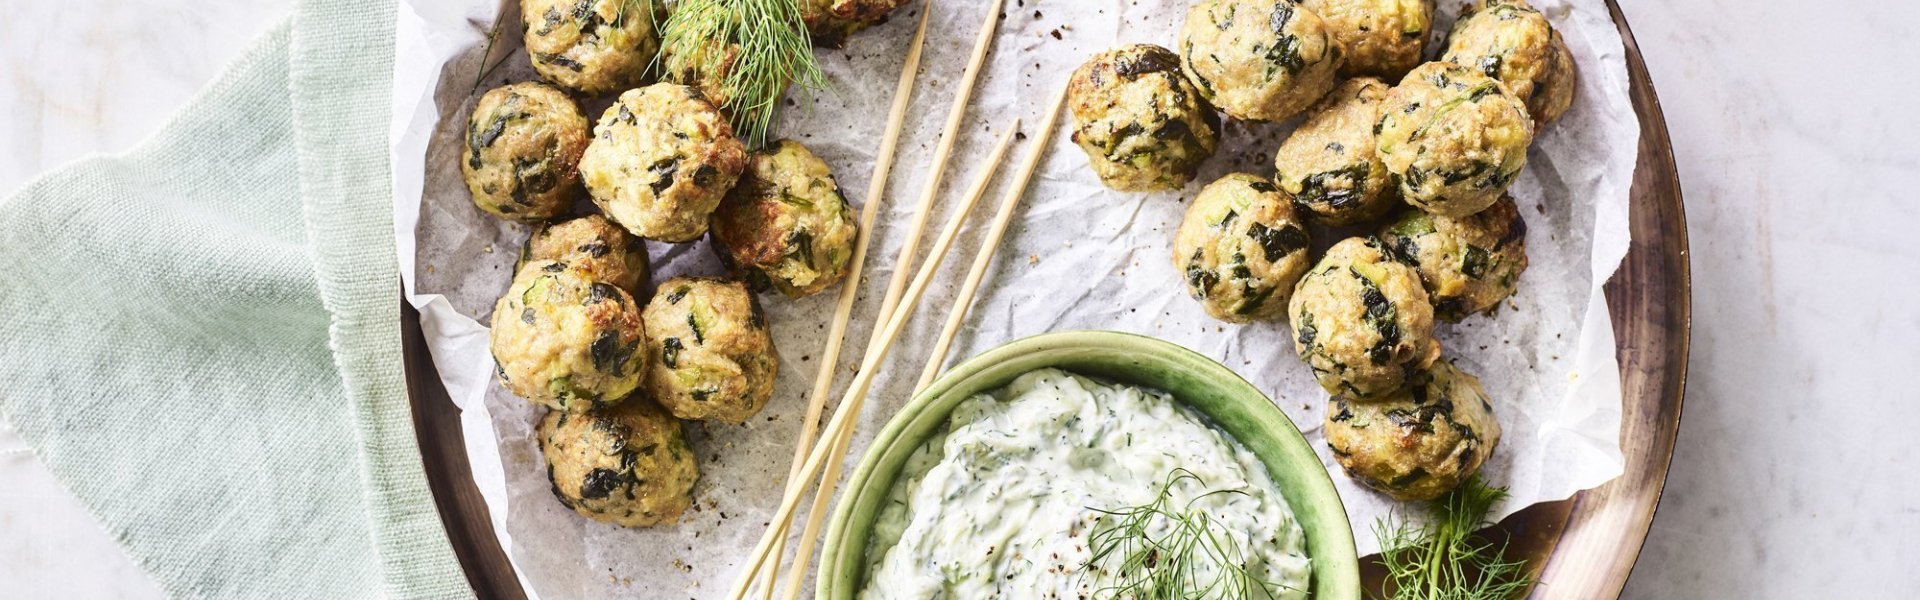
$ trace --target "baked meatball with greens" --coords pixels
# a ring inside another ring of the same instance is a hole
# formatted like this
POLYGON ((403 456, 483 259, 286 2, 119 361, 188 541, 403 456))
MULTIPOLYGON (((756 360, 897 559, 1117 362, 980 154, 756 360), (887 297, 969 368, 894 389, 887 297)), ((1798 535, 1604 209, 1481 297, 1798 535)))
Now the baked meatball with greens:
POLYGON ((1371 488, 1403 501, 1430 500, 1449 492, 1471 477, 1496 450, 1502 433, 1489 400, 1478 380, 1443 360, 1408 386, 1381 399, 1365 400, 1336 395, 1327 409, 1325 436, 1335 458, 1352 478, 1371 488))
POLYGON ((1535 130, 1524 106, 1498 81, 1487 77, 1479 71, 1448 62, 1431 62, 1417 68, 1389 93, 1383 116, 1377 126, 1377 153, 1396 180, 1400 193, 1406 202, 1436 215, 1464 217, 1489 207, 1522 171, 1535 130))
POLYGON ((539 261, 556 261, 564 263, 592 280, 610 283, 638 298, 649 279, 649 258, 643 242, 602 215, 591 215, 540 227, 528 238, 515 269, 517 273, 528 263, 539 261))
POLYGON ((843 48, 848 37, 884 20, 893 11, 904 4, 906 0, 803 0, 800 5, 802 20, 806 25, 816 47, 827 48, 843 48))
POLYGON ((1178 189, 1192 180, 1202 162, 1213 155, 1218 145, 1219 118, 1181 73, 1178 56, 1159 46, 1136 44, 1098 54, 1078 68, 1070 79, 1067 100, 1074 121, 1072 138, 1087 154, 1091 165, 1107 188, 1123 191, 1152 191, 1178 189))
POLYGON ((1303 111, 1333 87, 1342 59, 1341 51, 1318 14, 1290 0, 1199 0, 1189 9, 1177 41, 1185 72, 1208 101, 1233 118, 1256 121, 1281 121, 1303 111))
POLYGON ((491 320, 491 350, 503 388, 531 402, 559 411, 580 412, 618 404, 641 385, 648 362, 641 312, 627 292, 609 283, 597 281, 559 261, 531 262, 521 269, 504 297, 497 302, 491 320))
POLYGON ((635 397, 613 407, 582 414, 550 410, 540 422, 536 434, 547 465, 553 492, 562 504, 593 520, 628 527, 643 527, 676 522, 692 501, 691 492, 698 478, 697 461, 685 441, 682 424, 645 397, 635 397))
POLYGON ((521 0, 525 45, 531 64, 543 80, 588 95, 602 95, 629 89, 640 84, 659 49, 659 35, 655 27, 656 20, 663 20, 665 3, 653 0, 521 0))
POLYGON ((609 217, 640 237, 670 242, 689 242, 707 232, 709 217, 729 188, 733 186, 746 162, 746 147, 736 139, 726 118, 692 88, 673 84, 657 84, 623 93, 600 119, 579 166, 591 198, 609 217))
POLYGON ((524 82, 492 89, 482 96, 472 111, 466 133, 466 151, 460 167, 476 207, 501 218, 521 222, 540 222, 565 213, 580 190, 580 178, 576 168, 590 139, 587 120, 571 97, 553 87, 533 82, 524 82))
MULTIPOLYGON (((670 48, 662 52, 662 69, 661 80, 665 82, 688 86, 698 91, 700 96, 725 115, 734 108, 728 102, 741 95, 741 91, 729 83, 728 79, 741 58, 742 47, 735 43, 723 43, 710 39, 703 42, 670 48)), ((783 91, 787 82, 781 82, 783 91)))
POLYGON ((1406 210, 1380 230, 1379 237, 1395 256, 1418 271, 1438 318, 1456 323, 1469 315, 1489 313, 1515 292, 1520 276, 1528 264, 1525 239, 1526 225, 1512 198, 1504 195, 1492 206, 1476 214, 1460 218, 1433 216, 1417 210, 1406 210))
POLYGON ((1301 4, 1321 17, 1335 41, 1342 48, 1344 61, 1339 74, 1345 77, 1371 76, 1397 79, 1422 62, 1424 46, 1432 26, 1433 0, 1301 0, 1301 4))
POLYGON ((1385 214, 1396 202, 1397 194, 1388 171, 1375 152, 1374 124, 1378 121, 1389 87, 1375 78, 1358 78, 1346 82, 1325 97, 1309 114, 1308 119, 1282 143, 1276 155, 1275 183, 1288 193, 1307 218, 1332 226, 1350 225, 1372 220, 1385 214))
POLYGON ((829 288, 846 276, 857 235, 857 223, 827 164, 796 141, 779 140, 750 157, 748 167, 713 215, 712 230, 716 250, 737 274, 757 290, 770 286, 791 297, 804 297, 829 288))
POLYGON ((1433 334, 1433 312, 1416 271, 1395 261, 1375 238, 1349 238, 1334 245, 1303 277, 1290 300, 1289 316, 1298 355, 1309 364, 1319 384, 1333 395, 1364 399, 1379 398, 1398 390, 1437 359, 1441 349, 1433 334))
POLYGON ((648 393, 678 418, 740 423, 760 412, 772 394, 778 359, 765 318, 753 295, 741 283, 707 278, 678 278, 662 283, 643 314, 654 363, 646 379, 648 393))
POLYGON ((1481 0, 1469 6, 1450 31, 1442 59, 1479 70, 1487 76, 1502 81, 1516 98, 1524 102, 1533 121, 1542 126, 1558 119, 1570 107, 1578 75, 1572 57, 1563 39, 1543 14, 1522 0, 1481 0))
POLYGON ((1187 210, 1174 240, 1174 266, 1183 272, 1189 295, 1199 300, 1209 315, 1225 321, 1243 323, 1274 318, 1284 314, 1293 288, 1309 265, 1310 236, 1295 212, 1290 198, 1267 180, 1248 174, 1229 174, 1202 189, 1187 210))

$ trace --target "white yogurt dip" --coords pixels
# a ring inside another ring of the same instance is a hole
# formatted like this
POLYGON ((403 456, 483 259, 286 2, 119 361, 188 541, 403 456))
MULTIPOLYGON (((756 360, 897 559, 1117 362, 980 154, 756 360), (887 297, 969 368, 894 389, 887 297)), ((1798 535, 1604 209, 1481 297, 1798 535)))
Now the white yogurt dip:
MULTIPOLYGON (((880 513, 868 549, 868 579, 862 599, 1112 598, 1119 558, 1103 560, 1097 569, 1085 569, 1096 535, 1114 529, 1121 518, 1104 512, 1154 503, 1169 480, 1174 480, 1165 507, 1205 514, 1209 530, 1238 550, 1236 564, 1249 575, 1273 585, 1254 598, 1306 598, 1310 567, 1301 528, 1258 457, 1163 392, 1106 384, 1050 368, 1024 374, 1004 389, 967 399, 954 410, 947 426, 913 454, 880 513), (1182 468, 1194 477, 1173 478, 1182 468)), ((1192 592, 1212 582, 1223 567, 1212 555, 1192 553, 1192 592)), ((1169 522, 1162 519, 1150 531, 1165 532, 1169 522)))

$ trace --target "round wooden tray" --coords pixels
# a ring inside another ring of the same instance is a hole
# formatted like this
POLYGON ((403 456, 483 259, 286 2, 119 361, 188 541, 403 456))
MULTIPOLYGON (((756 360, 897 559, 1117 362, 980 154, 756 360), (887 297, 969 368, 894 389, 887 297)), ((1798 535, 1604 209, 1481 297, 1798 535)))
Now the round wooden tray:
MULTIPOLYGON (((1564 501, 1535 505, 1505 520, 1495 529, 1509 537, 1510 551, 1528 558, 1540 576, 1531 598, 1614 598, 1622 590, 1643 544, 1662 492, 1679 425, 1690 335, 1690 294, 1687 234, 1681 192, 1666 124, 1639 49, 1618 6, 1610 0, 1609 8, 1625 43, 1631 99, 1640 121, 1639 160, 1630 189, 1632 243, 1620 269, 1605 287, 1615 332, 1623 393, 1623 419, 1620 439, 1626 467, 1620 478, 1564 501)), ((479 598, 525 598, 518 581, 491 528, 488 512, 472 480, 456 408, 449 400, 428 354, 415 311, 403 301, 404 368, 424 466, 450 541, 479 598)), ((1377 581, 1379 572, 1367 572, 1368 581, 1377 581)))

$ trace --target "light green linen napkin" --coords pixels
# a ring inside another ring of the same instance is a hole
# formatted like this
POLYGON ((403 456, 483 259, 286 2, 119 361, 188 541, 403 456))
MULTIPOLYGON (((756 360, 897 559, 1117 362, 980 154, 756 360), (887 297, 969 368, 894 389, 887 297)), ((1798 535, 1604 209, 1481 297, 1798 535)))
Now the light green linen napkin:
POLYGON ((171 596, 199 598, 466 597, 472 595, 449 547, 423 477, 400 372, 399 283, 391 223, 387 137, 393 47, 392 4, 384 0, 307 0, 288 23, 275 28, 146 144, 122 156, 82 160, 30 184, 0 209, 0 409, 50 469, 171 596))

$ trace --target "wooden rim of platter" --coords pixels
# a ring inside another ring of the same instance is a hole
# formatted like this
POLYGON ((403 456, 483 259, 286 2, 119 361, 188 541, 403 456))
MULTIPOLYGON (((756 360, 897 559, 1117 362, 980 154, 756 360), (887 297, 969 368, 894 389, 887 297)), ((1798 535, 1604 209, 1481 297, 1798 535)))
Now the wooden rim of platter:
MULTIPOLYGON (((1496 528, 1507 536, 1511 554, 1526 557, 1541 579, 1530 597, 1551 599, 1616 597, 1622 590, 1645 541, 1664 486, 1679 427, 1688 362, 1691 318, 1689 255, 1683 199, 1666 122, 1640 51, 1618 4, 1609 0, 1609 9, 1624 42, 1631 99, 1640 123, 1639 155, 1630 190, 1631 244, 1619 270, 1604 287, 1613 322, 1623 397, 1620 439, 1625 468, 1617 479, 1563 501, 1534 505, 1506 519, 1496 528)), ((402 299, 404 369, 423 466, 451 545, 478 598, 525 598, 516 575, 493 532, 489 513, 472 478, 460 425, 460 411, 449 399, 430 358, 416 311, 402 299)), ((1368 581, 1377 581, 1378 572, 1369 570, 1368 581)))

